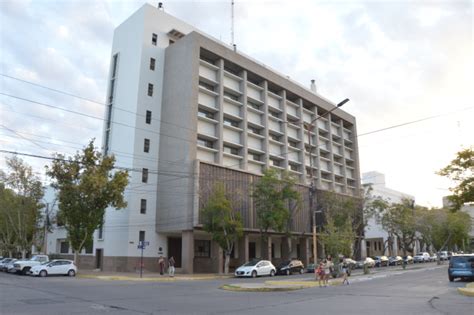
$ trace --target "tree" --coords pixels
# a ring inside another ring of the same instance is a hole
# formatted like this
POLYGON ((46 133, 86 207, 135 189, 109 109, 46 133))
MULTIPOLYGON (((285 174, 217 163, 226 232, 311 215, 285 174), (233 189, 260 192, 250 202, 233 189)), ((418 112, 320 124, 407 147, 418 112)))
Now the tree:
POLYGON ((17 198, 16 194, 10 189, 6 188, 2 182, 0 185, 0 254, 4 252, 8 253, 8 257, 13 257, 13 253, 16 249, 16 235, 13 227, 10 223, 11 221, 12 213, 17 211, 15 202, 17 198))
POLYGON ((230 256, 237 240, 243 235, 243 226, 240 214, 232 208, 231 201, 225 196, 225 189, 223 184, 216 184, 214 187, 214 192, 210 197, 206 206, 201 210, 201 214, 203 223, 203 229, 212 235, 212 239, 221 247, 224 252, 225 258, 224 273, 228 275, 229 269, 230 256))
MULTIPOLYGON (((288 217, 286 226, 286 230, 288 251, 287 251, 289 256, 292 252, 292 243, 291 232, 293 224, 293 220, 298 213, 301 209, 301 194, 296 188, 296 179, 287 172, 283 172, 281 180, 283 185, 282 192, 282 197, 285 201, 287 205, 288 209, 288 217)), ((289 260, 292 257, 282 257, 289 260)))
POLYGON ((268 169, 263 174, 259 181, 254 185, 252 195, 256 206, 257 222, 260 232, 262 244, 261 249, 262 258, 268 258, 268 234, 269 230, 273 230, 281 232, 286 228, 290 215, 289 209, 286 206, 289 200, 293 200, 296 194, 293 187, 291 185, 291 181, 285 180, 286 175, 282 175, 282 180, 278 171, 274 169, 268 169))
POLYGON ((336 226, 334 219, 330 215, 327 220, 324 230, 321 234, 320 238, 326 252, 333 257, 338 257, 339 253, 347 257, 352 257, 352 246, 354 241, 355 235, 352 229, 350 220, 345 220, 341 226, 336 226))
POLYGON ((65 159, 63 155, 57 155, 50 168, 47 168, 47 173, 54 181, 51 186, 58 190, 58 201, 59 215, 63 221, 71 246, 74 251, 74 261, 77 262, 78 253, 89 243, 93 240, 93 232, 102 225, 106 207, 112 206, 117 209, 125 208, 127 204, 123 197, 124 190, 128 183, 128 171, 113 171, 115 160, 114 156, 104 156, 96 151, 92 140, 83 150, 72 158, 65 159))
POLYGON ((404 255, 407 255, 407 251, 412 251, 412 247, 416 233, 415 210, 412 200, 405 199, 400 203, 396 203, 390 204, 386 210, 381 215, 381 220, 382 226, 388 233, 396 236, 400 242, 404 255))
MULTIPOLYGON (((26 253, 31 250, 38 228, 38 224, 41 217, 40 209, 42 208, 41 199, 44 193, 42 185, 38 178, 34 175, 31 167, 26 164, 19 158, 15 157, 6 160, 7 166, 11 171, 7 174, 0 172, 0 179, 3 183, 2 196, 6 203, 2 206, 2 221, 5 227, 4 241, 13 241, 14 246, 22 252, 22 258, 26 258, 26 253)), ((8 246, 8 251, 12 250, 12 246, 10 243, 8 246)))
POLYGON ((449 178, 457 184, 455 187, 450 189, 453 193, 449 198, 453 205, 453 210, 459 210, 464 203, 474 202, 474 149, 470 148, 458 152, 456 158, 447 166, 439 171, 438 174, 449 178))

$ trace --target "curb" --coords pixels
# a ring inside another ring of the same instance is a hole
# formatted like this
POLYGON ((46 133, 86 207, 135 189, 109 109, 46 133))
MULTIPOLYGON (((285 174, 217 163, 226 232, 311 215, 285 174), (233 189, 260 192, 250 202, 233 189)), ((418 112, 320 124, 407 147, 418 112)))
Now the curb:
POLYGON ((198 276, 188 277, 184 276, 168 277, 167 276, 161 277, 144 277, 142 278, 129 276, 109 275, 93 275, 88 274, 84 275, 77 275, 78 278, 89 279, 94 279, 108 281, 127 281, 150 282, 170 282, 183 281, 202 280, 206 280, 225 279, 230 277, 228 276, 198 276))
POLYGON ((468 283, 465 288, 459 288, 457 289, 460 294, 467 296, 474 297, 474 283, 468 283))
MULTIPOLYGON (((273 292, 292 291, 305 289, 309 288, 318 287, 319 285, 318 281, 311 280, 301 281, 285 281, 272 280, 266 281, 262 285, 252 286, 255 284, 248 284, 244 285, 238 284, 228 284, 218 287, 223 290, 238 292, 273 292)), ((342 284, 342 280, 334 280, 329 282, 329 286, 337 286, 342 284)))

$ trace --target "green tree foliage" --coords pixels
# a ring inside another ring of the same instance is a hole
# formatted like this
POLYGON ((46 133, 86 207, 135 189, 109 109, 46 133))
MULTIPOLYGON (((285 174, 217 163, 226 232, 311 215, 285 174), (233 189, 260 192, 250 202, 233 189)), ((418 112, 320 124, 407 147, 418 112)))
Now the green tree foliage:
POLYGON ((447 166, 438 172, 439 175, 448 177, 456 183, 455 187, 450 189, 453 193, 449 200, 453 203, 453 210, 459 210, 464 203, 474 202, 474 149, 470 148, 458 152, 456 158, 447 166))
POLYGON ((294 183, 287 174, 283 173, 280 177, 280 172, 274 169, 267 169, 258 182, 254 185, 252 195, 256 206, 257 222, 260 232, 262 243, 262 258, 268 258, 268 232, 271 230, 281 232, 285 230, 290 219, 290 209, 287 207, 288 203, 295 202, 298 198, 298 192, 295 190, 294 183))
POLYGON ((212 239, 223 249, 225 257, 224 273, 228 275, 229 269, 230 256, 237 240, 243 235, 243 224, 239 213, 233 209, 230 199, 226 197, 225 192, 224 184, 215 184, 213 192, 209 199, 207 204, 201 211, 203 225, 203 229, 212 235, 212 239))
POLYGON ((41 216, 40 209, 44 206, 40 203, 44 193, 40 180, 33 173, 32 168, 26 164, 19 158, 14 157, 6 160, 7 166, 9 170, 8 174, 0 171, 0 215, 2 218, 0 220, 0 233, 4 249, 11 253, 12 250, 20 250, 24 258, 34 243, 41 216))
POLYGON ((324 245, 326 254, 330 254, 335 257, 340 254, 350 257, 353 257, 352 247, 357 250, 361 247, 359 243, 362 238, 362 234, 367 222, 363 213, 364 209, 363 204, 364 200, 360 198, 356 198, 345 196, 332 192, 324 192, 319 199, 320 207, 323 211, 326 223, 321 237, 321 241, 324 245), (332 252, 331 248, 341 250, 338 252, 332 252))
POLYGON ((416 232, 415 209, 412 200, 405 199, 400 203, 389 204, 387 208, 381 215, 381 220, 382 226, 388 233, 397 237, 400 242, 401 248, 403 251, 404 255, 412 251, 416 232))
POLYGON ((105 209, 109 206, 119 209, 128 206, 123 197, 123 192, 128 183, 128 173, 124 171, 117 171, 113 172, 115 160, 114 156, 103 156, 95 150, 92 140, 86 147, 72 158, 65 159, 63 155, 57 155, 51 167, 47 169, 47 173, 54 181, 52 186, 58 190, 58 201, 59 215, 68 233, 68 238, 74 251, 74 260, 77 261, 77 256, 87 243, 92 241, 93 232, 103 224, 105 209))

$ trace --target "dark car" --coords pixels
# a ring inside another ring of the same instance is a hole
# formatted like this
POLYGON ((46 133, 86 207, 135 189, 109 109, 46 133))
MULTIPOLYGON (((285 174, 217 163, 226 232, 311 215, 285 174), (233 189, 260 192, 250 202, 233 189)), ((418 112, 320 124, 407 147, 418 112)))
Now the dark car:
POLYGON ((392 266, 401 265, 403 261, 403 258, 400 256, 393 256, 389 257, 389 265, 392 266))
POLYGON ((448 274, 449 281, 453 281, 457 278, 467 278, 474 279, 474 254, 467 254, 463 255, 452 255, 449 263, 448 274))
POLYGON ((289 260, 283 262, 277 266, 277 274, 289 275, 293 273, 298 273, 303 274, 305 270, 304 271, 304 267, 303 263, 299 260, 289 260))

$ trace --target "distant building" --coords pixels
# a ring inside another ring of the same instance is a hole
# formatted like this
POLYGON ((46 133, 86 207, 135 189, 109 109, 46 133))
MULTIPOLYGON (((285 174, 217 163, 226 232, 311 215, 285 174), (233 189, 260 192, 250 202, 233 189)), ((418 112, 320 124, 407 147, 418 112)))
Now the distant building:
POLYGON ((238 243, 232 255, 231 266, 235 266, 259 255, 261 248, 254 203, 248 190, 267 168, 290 171, 298 180, 303 199, 302 209, 294 216, 290 232, 293 245, 290 252, 286 233, 271 233, 268 255, 276 262, 286 256, 298 257, 307 263, 312 257, 312 213, 309 208, 309 183, 313 174, 317 191, 330 191, 357 198, 361 193, 356 123, 355 117, 340 109, 335 109, 335 104, 231 47, 200 32, 191 26, 146 3, 115 30, 111 59, 104 129, 104 153, 116 155, 116 164, 130 169, 130 183, 124 194, 129 206, 123 210, 107 209, 103 228, 95 233, 93 247, 94 267, 104 270, 128 271, 136 269, 139 264, 139 243, 148 242, 144 252, 145 269, 157 270, 157 255, 174 256, 179 272, 218 272, 222 270, 223 253, 202 228, 200 210, 206 202, 215 183, 223 182, 235 200, 244 222, 245 235, 238 243), (303 125, 320 116, 310 136, 303 125))
MULTIPOLYGON (((378 222, 376 218, 373 217, 368 220, 368 224, 365 231, 365 246, 366 256, 376 256, 381 255, 394 256, 403 254, 399 250, 399 243, 396 236, 390 237, 388 233, 383 228, 380 222, 378 222)), ((371 195, 375 197, 380 197, 391 203, 401 203, 403 199, 415 200, 415 198, 411 195, 388 188, 385 181, 385 175, 375 171, 362 173, 362 183, 365 188, 371 187, 371 195)))

